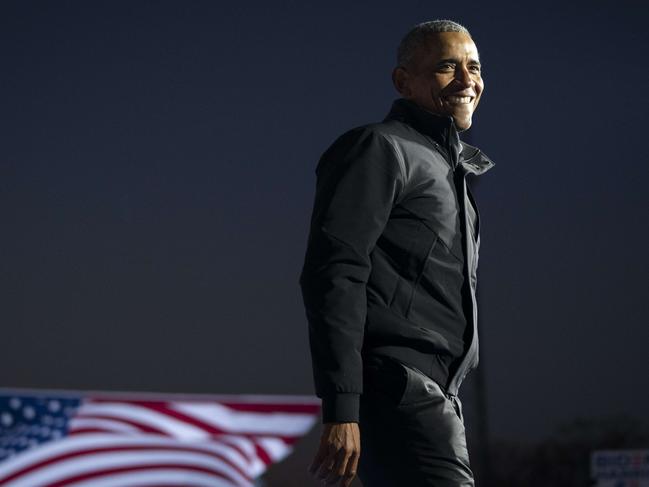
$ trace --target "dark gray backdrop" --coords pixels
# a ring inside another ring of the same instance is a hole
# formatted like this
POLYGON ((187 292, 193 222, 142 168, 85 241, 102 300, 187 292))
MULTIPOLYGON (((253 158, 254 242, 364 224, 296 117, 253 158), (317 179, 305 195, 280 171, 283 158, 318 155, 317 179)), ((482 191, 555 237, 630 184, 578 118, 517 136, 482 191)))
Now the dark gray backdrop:
POLYGON ((640 1, 527 2, 222 2, 165 0, 132 2, 1 2, 0 7, 0 225, 0 321, 1 325, 0 386, 189 392, 309 394, 313 393, 305 321, 297 280, 303 257, 314 188, 314 168, 320 154, 344 129, 383 118, 396 94, 389 79, 397 43, 410 25, 434 18, 453 18, 470 27, 484 64, 485 91, 469 137, 498 164, 474 186, 483 220, 479 291, 488 416, 492 437, 538 439, 565 419, 622 413, 643 416, 648 409, 646 348, 649 339, 647 150, 648 10, 640 1))

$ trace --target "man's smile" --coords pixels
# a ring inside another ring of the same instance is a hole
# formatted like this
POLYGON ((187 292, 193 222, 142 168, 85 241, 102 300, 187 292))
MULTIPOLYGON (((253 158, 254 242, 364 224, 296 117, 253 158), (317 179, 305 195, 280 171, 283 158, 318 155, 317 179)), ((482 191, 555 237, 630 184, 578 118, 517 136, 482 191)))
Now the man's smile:
POLYGON ((468 104, 472 103, 475 97, 473 96, 466 96, 451 95, 443 97, 442 98, 442 99, 452 105, 459 105, 468 104))

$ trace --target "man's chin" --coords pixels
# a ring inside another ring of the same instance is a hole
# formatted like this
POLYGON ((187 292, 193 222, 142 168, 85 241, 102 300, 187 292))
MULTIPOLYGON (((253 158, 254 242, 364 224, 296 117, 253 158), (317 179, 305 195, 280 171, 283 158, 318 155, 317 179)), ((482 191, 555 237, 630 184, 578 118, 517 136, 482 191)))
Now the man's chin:
POLYGON ((456 116, 453 117, 456 128, 458 132, 462 132, 469 129, 471 127, 472 123, 472 119, 470 118, 464 118, 455 117, 456 116))

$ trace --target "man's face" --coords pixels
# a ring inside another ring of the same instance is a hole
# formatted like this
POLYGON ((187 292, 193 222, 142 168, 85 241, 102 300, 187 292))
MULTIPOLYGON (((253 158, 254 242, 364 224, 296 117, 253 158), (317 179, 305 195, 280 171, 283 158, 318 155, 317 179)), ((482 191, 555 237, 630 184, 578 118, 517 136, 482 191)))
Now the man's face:
POLYGON ((473 113, 479 102, 484 86, 477 48, 469 35, 459 32, 443 32, 430 35, 425 49, 420 49, 412 63, 412 66, 394 68, 393 79, 396 87, 403 97, 410 99, 431 112, 453 116, 457 129, 466 130, 471 126, 473 113))

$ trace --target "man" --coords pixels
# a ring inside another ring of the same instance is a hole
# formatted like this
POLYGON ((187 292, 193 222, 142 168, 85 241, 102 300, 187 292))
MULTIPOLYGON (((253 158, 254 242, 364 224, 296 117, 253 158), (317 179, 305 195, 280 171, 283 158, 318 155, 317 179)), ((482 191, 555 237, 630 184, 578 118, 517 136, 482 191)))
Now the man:
POLYGON ((355 128, 340 136, 323 155, 316 168, 317 184, 308 244, 300 281, 307 316, 316 392, 323 402, 323 430, 320 447, 309 470, 320 480, 348 487, 357 472, 365 487, 473 486, 458 390, 468 371, 478 365, 477 316, 475 296, 479 238, 479 216, 466 182, 466 174, 482 174, 495 164, 478 149, 460 141, 458 133, 469 128, 484 88, 478 51, 467 29, 446 19, 417 24, 401 41, 392 81, 400 94, 384 121, 355 128))

